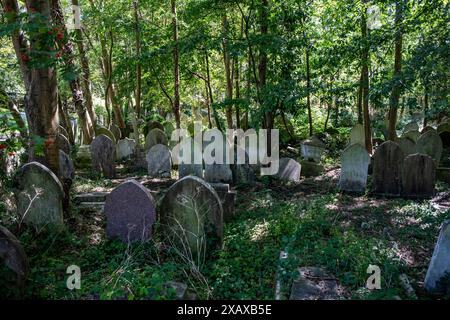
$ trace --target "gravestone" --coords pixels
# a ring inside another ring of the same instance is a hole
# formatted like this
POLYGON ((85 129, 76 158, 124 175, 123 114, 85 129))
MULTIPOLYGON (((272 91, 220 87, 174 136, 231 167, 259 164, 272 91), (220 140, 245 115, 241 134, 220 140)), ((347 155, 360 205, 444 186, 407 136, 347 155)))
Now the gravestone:
POLYGON ((0 225, 0 262, 4 263, 6 266, 16 274, 16 284, 19 288, 23 290, 29 267, 27 257, 18 239, 7 229, 0 225))
POLYGON ((165 129, 163 125, 158 121, 157 121, 152 120, 148 122, 145 128, 145 135, 146 135, 152 130, 156 128, 162 130, 160 131, 164 131, 165 129))
POLYGON ((109 239, 117 238, 126 243, 138 241, 144 242, 152 237, 152 227, 156 220, 156 214, 155 203, 150 191, 135 180, 129 180, 116 187, 106 198, 104 209, 107 222, 106 233, 109 239))
POLYGON ((60 150, 63 150, 66 154, 70 154, 71 147, 69 141, 63 134, 59 133, 57 136, 57 143, 60 150))
POLYGON ((366 187, 368 172, 368 168, 370 161, 370 157, 366 149, 362 145, 358 144, 354 144, 344 149, 341 159, 341 173, 339 183, 339 188, 344 191, 354 192, 358 192, 363 193, 366 187))
POLYGON ((76 155, 76 165, 80 165, 91 164, 92 160, 90 148, 90 145, 80 145, 76 155))
POLYGON ((350 135, 350 146, 357 143, 363 146, 365 146, 365 135, 364 126, 361 124, 356 124, 352 129, 350 135))
POLYGON ((59 163, 60 173, 59 171, 60 177, 64 180, 73 180, 75 176, 75 172, 73 162, 69 156, 63 151, 59 149, 59 163))
POLYGON ((435 131, 437 130, 432 127, 433 126, 428 125, 426 126, 421 130, 421 134, 427 133, 426 132, 431 130, 435 131))
MULTIPOLYGON (((205 159, 205 167, 204 176, 206 181, 210 183, 233 183, 233 176, 231 168, 229 163, 227 163, 227 147, 226 147, 228 143, 225 136, 222 136, 222 152, 223 156, 221 160, 223 163, 207 163, 205 159)), ((215 143, 215 139, 214 141, 204 141, 202 146, 204 155, 216 156, 215 153, 218 150, 208 148, 213 146, 212 143, 215 143)), ((192 122, 192 136, 194 133, 194 127, 192 122)))
POLYGON ((405 132, 405 133, 412 130, 414 131, 418 131, 419 129, 419 124, 418 126, 417 122, 412 121, 405 125, 403 132, 405 132))
POLYGON ((443 122, 438 125, 437 129, 436 129, 438 134, 440 134, 445 131, 450 131, 450 121, 445 121, 447 122, 443 122))
POLYGON ((233 177, 233 181, 235 184, 242 183, 247 184, 251 184, 255 183, 256 179, 255 170, 250 163, 249 154, 242 148, 236 145, 234 156, 234 164, 230 165, 232 171, 233 177), (245 163, 238 163, 238 152, 245 152, 245 163))
POLYGON ((395 141, 395 143, 397 143, 403 152, 403 153, 405 157, 411 154, 413 154, 417 152, 417 147, 415 142, 409 138, 405 138, 403 137, 401 138, 397 138, 395 141))
POLYGON ((115 138, 115 141, 119 141, 121 139, 122 135, 121 129, 115 124, 113 124, 115 123, 111 124, 109 129, 113 134, 115 138))
POLYGON ((302 160, 300 161, 301 169, 301 175, 307 177, 312 177, 321 175, 324 170, 324 169, 323 165, 310 161, 302 160))
POLYGON ((128 159, 135 153, 136 149, 136 145, 135 140, 127 138, 118 141, 116 147, 116 154, 117 160, 121 160, 128 159))
POLYGON ((415 142, 416 143, 421 134, 418 130, 410 130, 406 132, 400 137, 404 138, 408 138, 415 142))
POLYGON ((402 163, 404 158, 404 155, 400 147, 395 143, 391 141, 386 141, 377 148, 373 156, 373 189, 374 193, 379 194, 399 195, 401 186, 402 163))
POLYGON ((442 141, 444 149, 445 148, 450 148, 450 120, 449 122, 445 122, 441 124, 437 127, 437 132, 439 135, 442 141))
POLYGON ((164 132, 157 128, 153 128, 155 129, 150 130, 146 137, 145 148, 145 150, 148 150, 155 145, 159 144, 168 145, 168 141, 166 136, 164 132))
POLYGON ((171 172, 172 162, 170 150, 167 146, 161 144, 157 144, 150 148, 151 149, 147 152, 146 159, 148 167, 148 175, 152 177, 156 177, 169 178, 171 177, 171 172))
MULTIPOLYGON (((198 164, 194 163, 194 155, 197 154, 202 154, 202 149, 196 145, 195 145, 192 141, 190 150, 192 163, 180 163, 178 165, 178 169, 179 177, 180 179, 187 176, 191 175, 203 178, 203 164, 201 163, 198 164)), ((177 157, 181 157, 181 151, 182 153, 181 149, 178 155, 176 153, 172 153, 173 162, 175 162, 177 157)), ((179 162, 181 160, 177 160, 179 162)))
POLYGON ((225 223, 230 221, 234 217, 235 211, 235 202, 236 192, 230 190, 230 185, 221 183, 212 183, 210 184, 216 192, 221 202, 223 211, 223 222, 225 223))
POLYGON ((325 151, 325 145, 320 139, 315 136, 313 136, 308 139, 302 142, 301 147, 301 154, 304 159, 309 161, 313 161, 317 163, 319 163, 325 151))
POLYGON ((66 129, 60 125, 58 126, 59 132, 59 133, 63 135, 68 139, 69 137, 69 135, 66 129))
POLYGON ((430 156, 434 161, 437 167, 438 166, 442 155, 443 149, 443 145, 442 141, 440 137, 435 130, 429 130, 420 136, 417 142, 417 152, 423 154, 430 156))
POLYGON ((279 169, 275 176, 283 180, 297 182, 301 181, 300 180, 301 166, 298 162, 293 159, 289 158, 280 158, 279 161, 279 169))
POLYGON ((427 291, 434 294, 444 294, 450 290, 450 220, 446 220, 441 227, 440 232, 427 272, 424 283, 424 285, 427 291), (447 277, 447 281, 443 280, 447 277))
POLYGON ((402 175, 402 195, 406 197, 421 198, 430 197, 434 195, 434 191, 436 171, 436 167, 431 157, 421 154, 415 154, 406 157, 403 164, 402 175))
POLYGON ((64 191, 60 181, 53 172, 43 165, 37 162, 30 162, 21 167, 14 178, 14 191, 17 207, 17 211, 20 217, 26 224, 34 226, 39 230, 48 225, 63 225, 63 205, 64 191))
POLYGON ((106 178, 115 178, 115 145, 112 139, 105 135, 102 134, 94 138, 90 146, 92 161, 92 166, 95 171, 103 173, 106 178))
POLYGON ((97 128, 95 132, 96 136, 105 135, 111 139, 111 140, 114 144, 116 143, 116 139, 114 135, 110 130, 105 127, 97 127, 97 128))
POLYGON ((169 244, 176 247, 184 256, 191 257, 197 265, 203 264, 211 246, 215 247, 222 238, 223 234, 223 209, 219 198, 215 190, 206 181, 194 176, 188 176, 179 180, 170 187, 163 198, 160 202, 159 212, 163 228, 169 244))

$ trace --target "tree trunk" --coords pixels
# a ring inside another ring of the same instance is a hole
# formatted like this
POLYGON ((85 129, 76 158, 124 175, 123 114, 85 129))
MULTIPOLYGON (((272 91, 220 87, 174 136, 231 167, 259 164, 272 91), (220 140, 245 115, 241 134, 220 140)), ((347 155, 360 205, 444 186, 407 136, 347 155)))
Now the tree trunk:
POLYGON ((362 71, 361 84, 362 92, 363 110, 363 114, 365 137, 365 143, 366 149, 370 155, 372 153, 372 144, 371 129, 369 107, 369 74, 368 70, 369 56, 369 50, 367 32, 367 19, 366 4, 367 0, 362 0, 361 28, 362 33, 363 43, 361 58, 362 71))
POLYGON ((233 127, 232 108, 231 101, 233 98, 233 82, 231 68, 231 60, 228 47, 228 42, 227 38, 228 34, 228 24, 226 12, 222 16, 222 26, 223 38, 222 43, 223 47, 224 67, 225 67, 226 87, 226 113, 227 125, 229 129, 232 129, 233 127))
POLYGON ((357 108, 358 124, 363 124, 363 116, 362 97, 362 79, 363 75, 362 72, 362 68, 361 71, 358 88, 357 104, 357 108))
POLYGON ((426 92, 424 98, 424 114, 423 127, 425 128, 427 125, 427 115, 429 108, 429 99, 428 92, 426 92))
POLYGON ((402 32, 401 28, 403 12, 404 0, 397 0, 396 3, 395 26, 396 30, 395 41, 395 57, 394 66, 393 85, 390 100, 389 117, 389 121, 388 136, 389 140, 393 141, 397 138, 396 130, 397 116, 397 112, 399 104, 399 100, 401 91, 401 72, 402 50, 402 32))
MULTIPOLYGON (((240 65, 238 57, 237 59, 236 57, 234 66, 235 70, 234 72, 235 82, 235 97, 237 101, 239 102, 240 98, 240 65)), ((237 104, 235 104, 236 122, 236 126, 237 128, 241 128, 240 114, 240 110, 238 102, 237 104)))
POLYGON ((136 53, 137 57, 136 68, 136 89, 135 94, 136 106, 136 110, 137 116, 139 119, 141 111, 140 112, 141 106, 141 91, 142 73, 141 60, 140 62, 141 56, 141 49, 140 28, 138 8, 138 0, 133 1, 134 9, 135 24, 136 24, 135 28, 136 38, 136 53))
POLYGON ((173 64, 174 86, 174 95, 173 104, 172 108, 176 122, 176 126, 179 130, 180 126, 180 95, 179 91, 180 83, 179 58, 178 35, 178 24, 177 19, 176 0, 171 0, 171 7, 173 18, 172 16, 173 39, 174 44, 173 53, 173 64))
POLYGON ((209 61, 208 51, 205 48, 205 60, 207 77, 207 81, 209 94, 209 98, 210 104, 212 107, 213 116, 216 124, 216 126, 221 132, 222 130, 220 120, 217 113, 216 109, 213 107, 214 103, 213 94, 211 84, 209 61))
POLYGON ((309 43, 306 49, 306 81, 307 81, 306 85, 307 93, 307 108, 308 112, 309 130, 309 135, 312 136, 313 134, 313 127, 312 114, 310 98, 311 85, 310 72, 310 62, 309 43))

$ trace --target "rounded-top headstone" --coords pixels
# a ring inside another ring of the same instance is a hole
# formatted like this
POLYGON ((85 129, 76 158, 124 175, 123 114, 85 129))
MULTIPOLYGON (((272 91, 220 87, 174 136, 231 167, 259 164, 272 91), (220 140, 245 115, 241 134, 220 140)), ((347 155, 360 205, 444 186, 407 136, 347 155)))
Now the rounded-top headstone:
POLYGON ((435 162, 438 167, 442 155, 443 149, 443 145, 442 141, 440 137, 435 130, 429 130, 421 135, 417 141, 417 152, 423 154, 430 156, 435 162))
POLYGON ((136 143, 134 139, 125 138, 118 141, 116 147, 116 156, 118 160, 128 159, 129 158, 135 153, 136 149, 136 143))
POLYGON ((146 158, 148 166, 148 175, 152 177, 156 177, 171 178, 171 172, 172 162, 171 153, 168 147, 161 144, 157 144, 150 148, 150 149, 147 153, 146 158))
POLYGON ((19 241, 9 230, 2 226, 0 226, 0 260, 11 270, 16 274, 17 278, 17 285, 23 285, 25 281, 28 271, 28 260, 26 255, 19 241))
POLYGON ((403 152, 405 157, 411 154, 413 154, 417 152, 417 150, 416 143, 412 140, 410 138, 406 138, 402 137, 403 138, 397 138, 395 141, 400 147, 401 148, 403 152))
POLYGON ((154 129, 157 128, 161 130, 162 131, 166 130, 165 129, 163 125, 158 121, 149 121, 147 124, 147 132, 149 132, 154 129))
POLYGON ((391 141, 386 141, 377 148, 373 156, 373 191, 378 194, 400 195, 401 187, 401 178, 404 155, 399 145, 391 141))
POLYGON ((38 230, 48 225, 63 225, 63 206, 62 202, 64 195, 62 184, 53 172, 43 165, 37 162, 30 162, 21 167, 14 178, 16 203, 17 203, 17 210, 21 218, 27 224, 35 226, 38 230))
POLYGON ((119 141, 122 137, 122 133, 120 128, 115 124, 113 124, 115 123, 111 124, 109 129, 113 134, 115 138, 115 141, 119 141))
POLYGON ((70 143, 66 136, 62 135, 64 134, 59 133, 57 136, 57 141, 59 149, 64 151, 66 154, 70 154, 70 152, 71 148, 70 143))
POLYGON ((60 125, 58 126, 59 132, 59 133, 63 135, 67 138, 69 138, 69 135, 66 129, 60 125))
POLYGON ((361 124, 356 124, 352 129, 350 135, 350 146, 357 143, 363 146, 365 146, 365 133, 364 126, 361 124))
POLYGON ((115 144, 111 138, 103 134, 95 137, 90 146, 92 162, 93 169, 104 174, 106 178, 115 178, 115 156, 116 158, 115 144))
POLYGON ((59 149, 59 159, 60 177, 64 180, 73 180, 75 176, 75 172, 73 162, 69 156, 63 151, 59 149))
POLYGON ((129 180, 116 187, 106 198, 104 210, 107 221, 106 233, 109 238, 117 238, 126 243, 131 242, 139 241, 143 242, 151 238, 152 234, 152 227, 156 220, 155 203, 150 191, 134 180, 129 180))
POLYGON ((370 161, 370 157, 365 147, 357 143, 355 143, 344 150, 342 154, 341 161, 341 173, 339 183, 339 188, 344 191, 353 192, 358 192, 363 193, 366 187, 368 172, 368 168, 370 161))
POLYGON ((411 130, 418 131, 419 129, 419 124, 418 126, 417 122, 413 121, 405 125, 403 132, 405 132, 405 133, 411 130))
POLYGON ((404 138, 408 138, 415 142, 417 142, 417 141, 421 134, 418 130, 410 130, 406 132, 400 137, 404 138))
POLYGON ((145 150, 149 150, 152 146, 159 144, 168 145, 168 141, 164 131, 160 130, 162 129, 155 128, 151 130, 150 130, 146 137, 145 146, 145 150))
POLYGON ((105 127, 98 127, 95 132, 96 134, 96 136, 105 135, 110 138, 113 142, 115 144, 116 142, 116 138, 114 134, 110 130, 105 127))
POLYGON ((207 246, 216 244, 222 239, 223 233, 223 209, 219 198, 213 187, 202 179, 195 176, 186 176, 175 183, 169 188, 164 197, 160 202, 159 211, 161 222, 170 243, 177 246, 185 254, 189 256, 193 256, 196 261, 202 260, 205 255, 207 246))

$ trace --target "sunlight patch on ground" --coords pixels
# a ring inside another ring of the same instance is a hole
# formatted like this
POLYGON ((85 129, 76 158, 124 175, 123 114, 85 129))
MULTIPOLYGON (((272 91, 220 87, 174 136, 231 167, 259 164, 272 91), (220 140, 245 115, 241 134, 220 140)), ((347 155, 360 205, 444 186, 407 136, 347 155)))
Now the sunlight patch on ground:
POLYGON ((250 231, 250 237, 251 241, 255 242, 263 240, 264 238, 268 236, 269 232, 269 226, 270 226, 269 222, 265 221, 263 223, 255 225, 250 231))

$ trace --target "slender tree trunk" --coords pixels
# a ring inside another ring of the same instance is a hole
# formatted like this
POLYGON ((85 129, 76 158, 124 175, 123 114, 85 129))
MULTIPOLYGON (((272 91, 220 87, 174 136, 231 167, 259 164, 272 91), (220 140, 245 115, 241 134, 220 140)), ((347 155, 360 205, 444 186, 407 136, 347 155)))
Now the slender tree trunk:
POLYGON ((226 109, 226 113, 227 125, 229 129, 233 128, 232 106, 230 103, 233 98, 233 82, 231 68, 232 68, 231 64, 231 60, 228 47, 228 42, 227 38, 228 34, 228 24, 226 12, 222 16, 222 24, 223 42, 222 40, 225 72, 226 82, 226 98, 227 102, 226 109))
POLYGON ((180 83, 179 58, 178 33, 177 11, 176 6, 176 0, 171 0, 171 7, 173 18, 172 16, 173 39, 174 44, 173 53, 173 64, 174 86, 174 95, 173 104, 172 108, 176 122, 176 127, 180 129, 180 95, 179 91, 180 83))
POLYGON ((136 106, 136 110, 137 116, 139 119, 141 111, 140 112, 141 106, 141 87, 142 77, 141 54, 141 46, 140 31, 140 27, 138 7, 138 0, 133 1, 134 9, 135 22, 136 26, 135 25, 136 41, 136 53, 137 57, 136 70, 136 89, 135 94, 136 106))
POLYGON ((309 126, 309 135, 312 136, 313 134, 313 125, 312 114, 310 96, 311 87, 310 68, 310 57, 309 44, 306 50, 306 75, 307 103, 308 116, 309 126))
POLYGON ((397 0, 396 3, 395 26, 396 30, 395 41, 395 57, 394 66, 393 85, 391 94, 390 99, 389 118, 389 122, 388 135, 389 140, 393 141, 397 138, 396 130, 397 116, 397 112, 399 104, 399 100, 401 91, 401 74, 402 52, 402 32, 401 28, 403 12, 403 7, 405 4, 403 0, 397 0))
POLYGON ((358 88, 357 105, 357 112, 358 120, 357 120, 359 124, 363 124, 363 116, 362 97, 362 79, 363 75, 362 72, 362 68, 361 71, 358 88))
POLYGON ((370 155, 372 153, 372 144, 371 129, 369 107, 369 73, 368 69, 369 57, 369 49, 367 33, 367 19, 366 4, 367 0, 362 0, 361 28, 363 41, 363 45, 361 58, 362 72, 361 82, 362 92, 363 110, 363 114, 365 137, 365 141, 366 149, 370 155))
MULTIPOLYGON (((240 67, 239 58, 238 60, 236 57, 234 66, 235 70, 234 72, 235 82, 235 97, 238 102, 240 99, 240 67)), ((236 126, 237 128, 241 128, 240 112, 239 103, 235 104, 236 122, 236 126)))
POLYGON ((210 72, 209 59, 208 52, 205 48, 205 53, 206 75, 208 87, 210 104, 212 107, 212 111, 216 126, 221 132, 222 130, 220 120, 217 113, 216 109, 213 107, 214 103, 213 92, 212 93, 211 81, 210 72))
POLYGON ((427 125, 427 120, 428 122, 427 115, 429 108, 429 98, 427 90, 424 97, 424 114, 423 127, 425 128, 427 125))

